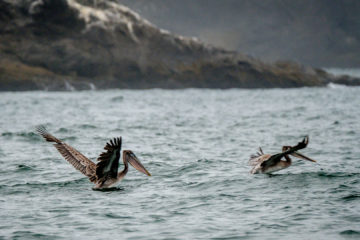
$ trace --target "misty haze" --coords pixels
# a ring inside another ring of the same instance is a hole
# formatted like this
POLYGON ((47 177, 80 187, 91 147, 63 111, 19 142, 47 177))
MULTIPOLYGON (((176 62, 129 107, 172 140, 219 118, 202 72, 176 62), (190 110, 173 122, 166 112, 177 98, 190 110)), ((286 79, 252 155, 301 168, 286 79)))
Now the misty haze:
POLYGON ((235 50, 269 61, 291 59, 309 65, 320 67, 341 67, 345 68, 360 67, 360 19, 359 15, 360 9, 360 2, 355 0, 337 1, 318 0, 314 1, 291 0, 286 1, 282 0, 263 1, 259 0, 196 0, 171 1, 157 0, 150 1, 142 0, 119 0, 124 4, 139 12, 143 16, 160 27, 185 36, 194 36, 207 43, 230 50, 235 50))

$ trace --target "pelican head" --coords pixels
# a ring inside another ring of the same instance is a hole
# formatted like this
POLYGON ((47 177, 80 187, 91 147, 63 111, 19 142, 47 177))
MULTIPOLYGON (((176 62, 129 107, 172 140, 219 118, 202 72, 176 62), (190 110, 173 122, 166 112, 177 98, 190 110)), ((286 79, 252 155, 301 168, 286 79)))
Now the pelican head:
POLYGON ((142 164, 136 156, 131 150, 124 150, 123 152, 124 160, 129 163, 136 169, 141 172, 149 176, 151 176, 151 175, 142 164))
MULTIPOLYGON (((290 154, 291 155, 300 159, 307 160, 307 161, 316 162, 316 161, 296 151, 290 154)), ((283 146, 282 151, 284 152, 289 150, 293 147, 289 146, 283 146)))

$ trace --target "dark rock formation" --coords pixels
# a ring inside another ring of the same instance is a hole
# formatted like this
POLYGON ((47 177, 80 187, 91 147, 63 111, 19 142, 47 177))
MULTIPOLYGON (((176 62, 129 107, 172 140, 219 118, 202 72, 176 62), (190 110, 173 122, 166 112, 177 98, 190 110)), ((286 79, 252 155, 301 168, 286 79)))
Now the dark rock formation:
POLYGON ((250 58, 241 54, 207 46, 197 40, 174 35, 156 27, 126 7, 110 1, 97 2, 82 0, 0 0, 0 90, 23 90, 44 89, 53 90, 97 88, 177 88, 195 87, 214 88, 258 88, 281 87, 322 86, 335 79, 334 77, 321 70, 312 68, 289 62, 279 62, 275 64, 266 64, 258 60, 250 58))
POLYGON ((332 82, 338 84, 350 86, 360 86, 360 80, 357 78, 352 77, 347 75, 343 75, 341 76, 340 76, 333 80, 332 82))

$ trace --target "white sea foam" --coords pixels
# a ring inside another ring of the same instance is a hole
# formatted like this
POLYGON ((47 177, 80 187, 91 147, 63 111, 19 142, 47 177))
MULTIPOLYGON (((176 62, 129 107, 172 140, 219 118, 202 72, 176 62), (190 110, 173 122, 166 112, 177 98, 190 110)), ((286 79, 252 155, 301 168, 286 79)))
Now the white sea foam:
POLYGON ((340 84, 333 83, 329 83, 327 86, 328 88, 335 89, 343 88, 347 88, 348 86, 340 84))

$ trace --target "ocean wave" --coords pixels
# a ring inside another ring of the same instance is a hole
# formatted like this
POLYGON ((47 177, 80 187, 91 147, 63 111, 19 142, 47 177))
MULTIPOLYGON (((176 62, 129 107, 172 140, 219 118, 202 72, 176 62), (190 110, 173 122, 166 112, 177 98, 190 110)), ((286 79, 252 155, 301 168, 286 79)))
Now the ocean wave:
POLYGON ((352 194, 342 197, 342 200, 348 201, 359 200, 360 198, 360 193, 356 193, 352 194))
POLYGON ((358 172, 317 172, 317 174, 319 177, 332 178, 339 178, 356 177, 360 177, 360 173, 358 172))
POLYGON ((24 131, 20 132, 5 132, 1 134, 1 136, 8 140, 13 138, 16 137, 17 137, 23 140, 32 142, 35 141, 41 141, 42 138, 37 134, 34 132, 27 132, 24 131))
POLYGON ((356 172, 329 172, 317 171, 315 172, 311 172, 291 173, 275 173, 270 175, 270 177, 289 177, 293 176, 300 177, 310 177, 319 178, 317 177, 324 178, 341 178, 356 177, 360 177, 360 173, 356 172))
POLYGON ((348 88, 350 87, 345 85, 334 83, 329 83, 327 86, 328 88, 333 89, 341 89, 348 88))
POLYGON ((360 237, 360 231, 358 231, 350 229, 351 230, 345 230, 340 232, 340 235, 350 235, 360 237))
POLYGON ((90 124, 78 124, 80 125, 77 125, 73 128, 75 129, 79 129, 77 128, 84 129, 96 129, 97 127, 97 126, 90 124))
POLYGON ((12 235, 12 239, 61 239, 60 237, 55 235, 45 234, 37 233, 32 231, 28 231, 24 230, 25 231, 15 231, 12 235))
POLYGON ((32 182, 20 183, 12 185, 2 185, 3 187, 14 188, 14 189, 16 188, 27 187, 25 188, 32 187, 37 187, 35 188, 42 187, 52 187, 50 186, 59 187, 63 187, 71 185, 84 184, 82 183, 88 182, 87 178, 82 178, 80 179, 79 179, 64 181, 45 182, 32 182))
POLYGON ((22 172, 31 171, 35 171, 36 169, 35 167, 27 166, 29 165, 20 164, 18 165, 17 166, 17 172, 22 172))
POLYGON ((123 96, 115 96, 117 97, 113 97, 109 100, 112 102, 121 102, 125 99, 124 98, 123 96))

